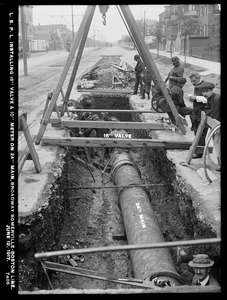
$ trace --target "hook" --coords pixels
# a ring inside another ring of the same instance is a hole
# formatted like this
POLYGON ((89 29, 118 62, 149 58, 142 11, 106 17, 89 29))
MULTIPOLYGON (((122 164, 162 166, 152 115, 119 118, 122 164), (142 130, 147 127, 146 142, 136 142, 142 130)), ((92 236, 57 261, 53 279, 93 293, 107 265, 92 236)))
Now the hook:
POLYGON ((106 15, 104 14, 102 15, 103 19, 103 25, 106 25, 106 15))

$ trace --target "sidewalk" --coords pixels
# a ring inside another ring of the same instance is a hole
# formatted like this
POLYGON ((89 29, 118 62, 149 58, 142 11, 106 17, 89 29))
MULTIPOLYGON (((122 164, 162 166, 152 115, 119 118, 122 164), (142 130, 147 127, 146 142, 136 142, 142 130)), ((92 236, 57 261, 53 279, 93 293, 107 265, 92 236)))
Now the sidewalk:
MULTIPOLYGON (((202 75, 208 75, 213 73, 214 74, 220 75, 221 62, 215 62, 194 57, 188 56, 186 58, 186 63, 193 65, 199 66, 204 68, 207 69, 206 71, 202 72, 199 73, 202 75)), ((170 59, 170 52, 166 51, 159 50, 159 55, 162 56, 169 57, 170 59)), ((185 56, 183 55, 181 55, 176 52, 175 52, 171 55, 173 56, 177 56, 183 63, 185 60, 185 56)), ((154 54, 157 54, 157 49, 150 49, 149 51, 154 54)))

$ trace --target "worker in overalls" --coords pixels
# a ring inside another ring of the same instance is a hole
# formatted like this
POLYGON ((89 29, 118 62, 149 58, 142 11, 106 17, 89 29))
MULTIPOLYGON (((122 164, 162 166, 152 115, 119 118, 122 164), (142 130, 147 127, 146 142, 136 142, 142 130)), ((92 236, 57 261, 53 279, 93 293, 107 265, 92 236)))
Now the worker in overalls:
POLYGON ((141 90, 142 94, 141 99, 145 99, 145 94, 147 94, 148 98, 149 99, 150 99, 150 95, 151 87, 152 78, 150 73, 148 69, 145 66, 145 71, 141 72, 141 80, 142 92, 141 90))
MULTIPOLYGON (((174 104, 179 114, 180 114, 184 119, 186 115, 189 115, 191 122, 193 128, 194 117, 193 119, 193 108, 191 107, 187 107, 184 101, 184 95, 183 86, 184 86, 186 82, 186 78, 184 77, 178 77, 173 80, 177 83, 173 85, 170 91, 170 94, 174 104)), ((173 124, 176 125, 175 119, 171 111, 168 114, 173 124)))
POLYGON ((184 69, 181 65, 180 63, 180 59, 176 56, 175 56, 171 58, 172 63, 174 67, 171 69, 165 81, 163 82, 166 83, 169 79, 169 90, 171 90, 171 89, 176 83, 175 79, 179 77, 183 77, 184 73, 184 69))
POLYGON ((134 69, 135 73, 135 83, 133 95, 137 95, 138 89, 140 85, 140 93, 141 91, 141 81, 142 83, 141 72, 143 72, 145 70, 145 66, 143 62, 138 54, 137 53, 134 57, 134 59, 137 63, 134 69))

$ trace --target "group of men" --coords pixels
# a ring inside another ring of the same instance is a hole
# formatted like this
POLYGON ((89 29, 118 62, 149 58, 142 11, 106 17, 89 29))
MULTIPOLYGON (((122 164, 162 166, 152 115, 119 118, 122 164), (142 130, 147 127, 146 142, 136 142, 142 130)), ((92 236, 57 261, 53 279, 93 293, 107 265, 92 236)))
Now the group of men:
MULTIPOLYGON (((173 66, 164 82, 169 84, 167 88, 175 106, 178 112, 184 119, 186 115, 189 115, 192 124, 191 129, 194 133, 196 135, 201 119, 201 111, 204 111, 208 116, 221 122, 220 103, 220 94, 213 91, 215 86, 213 83, 204 81, 198 72, 190 72, 189 77, 190 81, 194 87, 193 93, 188 98, 190 102, 193 102, 193 107, 187 107, 184 100, 184 93, 183 88, 187 80, 184 76, 184 69, 180 63, 180 59, 176 56, 171 58, 173 66)), ((160 101, 162 110, 168 114, 171 121, 175 126, 175 119, 168 104, 159 87, 153 83, 151 85, 152 78, 139 55, 138 54, 133 57, 137 63, 134 70, 136 75, 136 79, 133 94, 136 95, 140 86, 141 99, 145 99, 145 92, 150 100, 150 89, 152 94, 152 98, 157 97, 160 101)), ((202 133, 201 137, 198 143, 198 146, 205 146, 205 141, 208 129, 207 125, 202 133)), ((197 158, 202 157, 202 154, 194 154, 192 158, 197 158)), ((220 139, 220 131, 216 133, 215 139, 220 139)), ((220 155, 218 161, 218 166, 217 170, 220 170, 220 155)))

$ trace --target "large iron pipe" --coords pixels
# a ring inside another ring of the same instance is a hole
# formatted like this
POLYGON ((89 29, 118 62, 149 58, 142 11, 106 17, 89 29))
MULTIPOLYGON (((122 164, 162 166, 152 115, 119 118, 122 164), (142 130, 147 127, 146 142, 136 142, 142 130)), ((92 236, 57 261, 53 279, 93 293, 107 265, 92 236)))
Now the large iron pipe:
MULTIPOLYGON (((154 212, 151 205, 151 197, 149 192, 145 187, 133 187, 127 188, 118 188, 118 199, 122 214, 128 243, 130 244, 135 244, 158 243, 165 241, 159 226, 154 212)), ((176 272, 174 263, 168 249, 163 248, 161 249, 131 250, 130 255, 133 267, 135 278, 146 280, 151 280, 157 277, 161 279, 170 281, 171 285, 179 285, 183 282, 181 276, 176 272)), ((139 170, 128 153, 121 149, 116 149, 112 154, 111 160, 110 162, 113 181, 115 185, 125 185, 142 184, 141 175, 139 170)))

